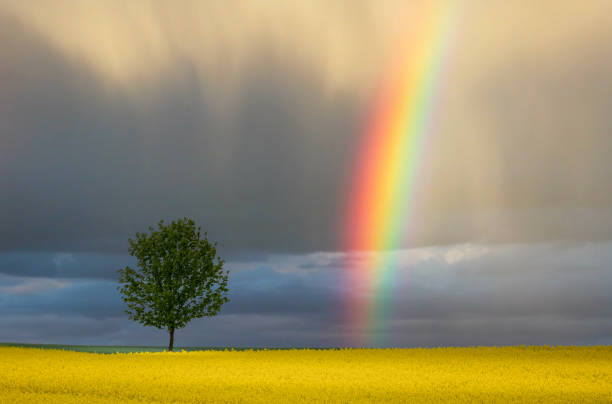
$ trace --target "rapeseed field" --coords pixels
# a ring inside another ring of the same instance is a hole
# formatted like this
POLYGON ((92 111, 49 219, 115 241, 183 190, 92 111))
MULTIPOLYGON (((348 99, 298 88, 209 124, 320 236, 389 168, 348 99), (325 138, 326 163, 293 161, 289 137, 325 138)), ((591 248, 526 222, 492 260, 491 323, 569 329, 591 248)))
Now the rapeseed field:
POLYGON ((167 353, 101 354, 27 348, 0 347, 0 403, 181 403, 220 402, 298 403, 303 402, 351 403, 356 402, 577 402, 612 402, 612 347, 525 347, 479 348, 302 350, 212 351, 167 353))

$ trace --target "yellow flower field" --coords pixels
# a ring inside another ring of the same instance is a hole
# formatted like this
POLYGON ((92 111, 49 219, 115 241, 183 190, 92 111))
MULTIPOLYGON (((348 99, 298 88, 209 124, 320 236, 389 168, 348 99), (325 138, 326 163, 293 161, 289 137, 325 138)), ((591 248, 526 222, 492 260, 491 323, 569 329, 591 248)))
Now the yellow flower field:
POLYGON ((214 402, 390 402, 604 402, 612 402, 612 347, 521 347, 485 348, 294 350, 230 351, 208 351, 171 353, 99 354, 27 348, 0 347, 0 402, 89 403, 123 402, 127 403, 214 402))

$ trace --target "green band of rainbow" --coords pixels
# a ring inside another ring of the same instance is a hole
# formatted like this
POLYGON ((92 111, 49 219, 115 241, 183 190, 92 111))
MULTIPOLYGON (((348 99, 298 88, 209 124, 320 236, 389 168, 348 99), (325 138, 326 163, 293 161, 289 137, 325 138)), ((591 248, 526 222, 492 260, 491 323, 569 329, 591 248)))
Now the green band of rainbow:
POLYGON ((392 282, 396 266, 391 251, 403 247, 404 238, 409 231, 409 215, 413 211, 418 179, 426 141, 430 132, 433 120, 436 92, 451 28, 451 2, 429 3, 422 11, 423 15, 411 28, 398 60, 395 60, 377 101, 357 159, 346 223, 345 241, 347 250, 362 253, 357 259, 352 258, 346 265, 348 286, 347 307, 350 322, 360 327, 362 334, 359 344, 376 344, 382 342, 377 338, 366 341, 365 334, 382 335, 382 328, 388 323, 392 282))

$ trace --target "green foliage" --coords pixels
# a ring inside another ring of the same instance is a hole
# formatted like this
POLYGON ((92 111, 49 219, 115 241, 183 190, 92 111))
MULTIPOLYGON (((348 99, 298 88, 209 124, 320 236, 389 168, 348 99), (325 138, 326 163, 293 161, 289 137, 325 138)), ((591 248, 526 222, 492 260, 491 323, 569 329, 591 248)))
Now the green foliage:
POLYGON ((128 266, 118 271, 120 284, 118 288, 128 308, 126 312, 130 319, 137 321, 146 326, 152 326, 170 331, 172 344, 174 330, 184 328, 191 319, 216 315, 224 303, 228 301, 228 272, 223 270, 224 261, 216 255, 216 243, 210 244, 205 235, 201 239, 201 228, 195 226, 193 220, 185 218, 166 224, 160 220, 157 230, 149 226, 149 233, 136 233, 135 239, 129 239, 129 253, 138 259, 137 270, 128 266))

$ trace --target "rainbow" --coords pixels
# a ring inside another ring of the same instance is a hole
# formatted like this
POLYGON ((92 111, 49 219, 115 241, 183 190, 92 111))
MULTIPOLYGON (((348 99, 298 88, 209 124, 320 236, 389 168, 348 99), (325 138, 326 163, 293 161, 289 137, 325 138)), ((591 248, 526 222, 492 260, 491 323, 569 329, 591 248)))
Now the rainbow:
POLYGON ((396 264, 392 251, 403 247, 409 228, 409 217, 414 208, 421 163, 425 153, 427 140, 432 132, 436 102, 436 96, 451 29, 451 2, 441 1, 432 3, 418 11, 418 15, 408 34, 403 36, 405 42, 394 59, 374 105, 356 161, 345 223, 344 241, 345 249, 350 252, 346 267, 348 291, 346 299, 348 320, 358 331, 354 343, 361 346, 379 344, 390 313, 391 288, 396 264))

